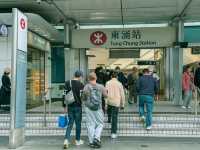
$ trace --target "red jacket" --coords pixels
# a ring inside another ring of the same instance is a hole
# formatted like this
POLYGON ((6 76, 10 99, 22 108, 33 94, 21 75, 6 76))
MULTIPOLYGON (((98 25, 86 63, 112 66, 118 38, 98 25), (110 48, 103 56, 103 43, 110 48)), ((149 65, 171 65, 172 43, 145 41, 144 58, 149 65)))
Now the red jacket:
POLYGON ((192 78, 190 74, 191 73, 185 72, 184 73, 182 77, 182 85, 183 91, 188 91, 192 90, 192 78))

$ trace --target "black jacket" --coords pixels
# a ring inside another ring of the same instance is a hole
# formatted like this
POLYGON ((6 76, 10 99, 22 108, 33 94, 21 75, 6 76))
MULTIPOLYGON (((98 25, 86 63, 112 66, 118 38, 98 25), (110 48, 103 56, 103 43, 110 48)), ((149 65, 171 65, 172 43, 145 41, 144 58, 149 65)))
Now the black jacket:
POLYGON ((199 69, 198 67, 196 71, 195 71, 194 84, 198 87, 200 88, 200 66, 199 69))
POLYGON ((11 88, 11 84, 10 79, 8 75, 4 74, 2 77, 2 85, 0 91, 0 104, 7 105, 11 104, 10 103, 11 88))

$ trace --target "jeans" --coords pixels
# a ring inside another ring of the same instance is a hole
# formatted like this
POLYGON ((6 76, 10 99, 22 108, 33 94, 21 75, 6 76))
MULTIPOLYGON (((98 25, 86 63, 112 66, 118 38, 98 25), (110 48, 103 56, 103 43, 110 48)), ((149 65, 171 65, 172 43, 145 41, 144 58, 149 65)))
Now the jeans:
POLYGON ((145 112, 144 108, 146 104, 146 113, 147 111, 146 120, 146 126, 148 127, 152 125, 152 119, 153 103, 153 96, 147 95, 140 95, 139 98, 139 113, 140 117, 141 117, 145 116, 145 112))
POLYGON ((183 106, 188 107, 189 107, 192 100, 192 91, 191 90, 189 91, 184 91, 184 97, 183 106))
POLYGON ((76 140, 78 141, 80 140, 81 130, 82 113, 82 108, 80 107, 68 107, 68 113, 69 123, 67 127, 65 138, 68 140, 70 140, 71 133, 73 126, 73 125, 75 121, 76 129, 76 140))
POLYGON ((104 125, 104 114, 102 109, 96 110, 98 111, 93 111, 86 107, 85 109, 86 119, 86 124, 88 133, 89 143, 93 143, 94 141, 94 139, 96 139, 100 141, 101 139, 101 135, 104 125))
POLYGON ((107 111, 108 117, 108 121, 111 122, 111 133, 116 134, 117 133, 118 123, 118 117, 119 107, 112 106, 108 105, 107 111))

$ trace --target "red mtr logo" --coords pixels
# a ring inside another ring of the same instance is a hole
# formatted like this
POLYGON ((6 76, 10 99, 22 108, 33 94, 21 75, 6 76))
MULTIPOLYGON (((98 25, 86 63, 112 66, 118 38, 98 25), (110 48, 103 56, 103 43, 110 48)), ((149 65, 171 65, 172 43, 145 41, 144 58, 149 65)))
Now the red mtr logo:
POLYGON ((20 22, 21 29, 25 29, 26 25, 26 23, 24 19, 22 18, 21 17, 20 22))
POLYGON ((90 39, 91 43, 97 46, 103 45, 107 40, 107 37, 105 33, 101 31, 95 31, 97 32, 93 32, 90 36, 90 39))

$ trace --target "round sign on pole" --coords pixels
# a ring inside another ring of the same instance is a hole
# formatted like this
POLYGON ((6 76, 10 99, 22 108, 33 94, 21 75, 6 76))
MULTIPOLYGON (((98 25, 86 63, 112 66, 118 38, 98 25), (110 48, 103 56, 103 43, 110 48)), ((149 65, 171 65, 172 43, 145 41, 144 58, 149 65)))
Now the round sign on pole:
POLYGON ((101 31, 97 31, 93 32, 90 36, 90 39, 91 43, 97 46, 99 46, 105 44, 107 40, 107 37, 105 33, 101 31))
POLYGON ((25 29, 26 27, 26 23, 24 19, 22 18, 21 17, 20 22, 21 29, 25 29))

